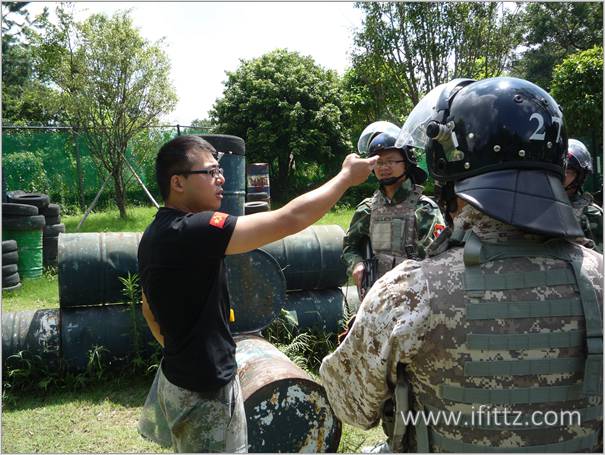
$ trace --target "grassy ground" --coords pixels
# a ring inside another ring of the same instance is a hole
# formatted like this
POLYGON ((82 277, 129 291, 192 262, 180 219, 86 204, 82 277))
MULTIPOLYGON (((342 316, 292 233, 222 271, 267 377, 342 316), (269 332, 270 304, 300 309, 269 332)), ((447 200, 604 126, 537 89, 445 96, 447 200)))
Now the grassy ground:
MULTIPOLYGON (((58 390, 31 392, 20 395, 12 395, 12 400, 3 400, 2 419, 2 443, 1 448, 3 453, 163 453, 168 451, 153 443, 144 439, 137 433, 136 426, 152 377, 119 377, 100 383, 96 383, 78 391, 58 390)), ((57 272, 47 270, 41 278, 23 280, 22 289, 3 294, 2 311, 17 311, 59 307, 57 272)), ((150 223, 155 212, 154 208, 134 208, 129 210, 129 218, 120 221, 117 211, 94 213, 86 220, 80 232, 93 232, 142 231, 150 223)), ((357 452, 364 446, 373 444, 385 438, 380 428, 364 432, 344 424, 339 452, 357 452)), ((318 224, 338 224, 346 230, 353 213, 353 209, 335 209, 320 220, 318 224)), ((66 224, 66 233, 74 233, 81 216, 66 216, 61 219, 66 224)))

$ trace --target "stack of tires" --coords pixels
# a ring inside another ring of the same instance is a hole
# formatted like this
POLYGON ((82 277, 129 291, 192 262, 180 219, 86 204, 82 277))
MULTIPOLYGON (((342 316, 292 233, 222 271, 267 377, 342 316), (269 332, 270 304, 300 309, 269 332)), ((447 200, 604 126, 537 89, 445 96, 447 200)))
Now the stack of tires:
POLYGON ((21 287, 20 277, 18 271, 18 257, 19 259, 17 242, 14 240, 9 240, 5 241, 2 241, 2 291, 10 291, 15 290, 21 287))
POLYGON ((65 226, 61 223, 60 210, 60 205, 51 203, 47 194, 39 193, 28 193, 21 191, 16 191, 8 194, 8 199, 10 203, 24 204, 33 206, 38 209, 38 213, 44 217, 43 242, 43 266, 57 266, 58 248, 58 235, 65 232, 65 226))
MULTIPOLYGON (((3 240, 14 240, 18 249, 18 271, 21 277, 36 277, 42 275, 42 233, 45 222, 44 216, 38 214, 38 208, 31 205, 16 203, 2 203, 2 230, 3 240)), ((3 284, 9 284, 4 282, 4 274, 11 272, 13 268, 9 270, 3 270, 3 284)), ((15 276, 11 280, 15 281, 15 276)))

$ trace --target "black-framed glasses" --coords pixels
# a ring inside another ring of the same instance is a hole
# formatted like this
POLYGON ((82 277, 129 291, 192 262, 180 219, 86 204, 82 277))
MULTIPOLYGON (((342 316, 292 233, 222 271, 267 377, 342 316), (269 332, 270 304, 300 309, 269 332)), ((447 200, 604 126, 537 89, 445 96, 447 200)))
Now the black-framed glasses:
POLYGON ((212 176, 210 177, 216 178, 225 174, 223 168, 219 168, 217 167, 215 168, 199 170, 193 170, 187 171, 175 172, 175 175, 179 175, 200 174, 208 174, 212 176))

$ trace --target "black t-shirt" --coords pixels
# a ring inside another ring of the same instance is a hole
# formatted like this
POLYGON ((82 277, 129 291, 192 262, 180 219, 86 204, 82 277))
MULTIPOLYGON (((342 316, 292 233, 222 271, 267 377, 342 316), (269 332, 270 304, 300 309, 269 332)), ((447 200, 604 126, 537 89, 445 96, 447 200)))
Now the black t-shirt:
POLYGON ((163 373, 170 382, 186 389, 203 392, 218 388, 229 382, 236 373, 235 344, 229 329, 229 304, 224 267, 225 252, 237 221, 237 217, 215 212, 186 213, 173 209, 161 207, 143 235, 138 250, 139 272, 141 283, 149 304, 164 337, 164 358, 162 364, 163 373))

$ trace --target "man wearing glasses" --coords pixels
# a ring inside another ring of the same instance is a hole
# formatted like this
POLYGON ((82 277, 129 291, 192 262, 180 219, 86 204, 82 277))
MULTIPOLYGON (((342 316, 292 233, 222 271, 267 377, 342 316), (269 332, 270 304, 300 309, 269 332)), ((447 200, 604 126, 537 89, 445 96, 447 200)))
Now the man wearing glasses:
POLYGON ((420 185, 426 180, 427 174, 418 165, 412 148, 395 148, 395 142, 400 129, 392 123, 381 121, 369 125, 361 135, 358 144, 359 153, 370 157, 379 156, 374 171, 380 185, 372 197, 362 201, 357 207, 344 240, 343 257, 354 280, 361 300, 373 283, 364 278, 364 274, 368 274, 371 266, 368 244, 377 262, 374 277, 375 281, 405 259, 421 259, 425 257, 425 250, 445 227, 445 221, 436 203, 421 193, 423 189, 420 185))
POLYGON ((218 212, 223 196, 224 177, 216 159, 216 151, 209 143, 197 136, 180 136, 163 145, 156 158, 156 175, 159 188, 165 203, 146 230, 139 245, 138 258, 143 294, 143 313, 154 336, 163 347, 163 358, 158 375, 157 396, 161 410, 171 432, 174 449, 179 452, 247 452, 247 428, 235 357, 235 344, 229 329, 229 307, 223 258, 227 255, 244 253, 302 230, 322 217, 340 198, 349 187, 366 181, 378 158, 362 159, 354 155, 347 156, 338 175, 320 187, 295 199, 278 210, 239 217, 218 212))

